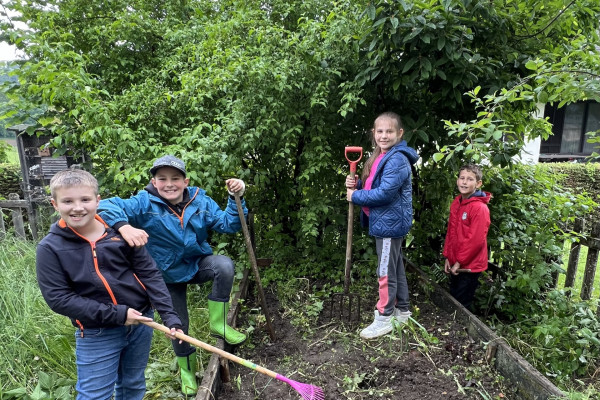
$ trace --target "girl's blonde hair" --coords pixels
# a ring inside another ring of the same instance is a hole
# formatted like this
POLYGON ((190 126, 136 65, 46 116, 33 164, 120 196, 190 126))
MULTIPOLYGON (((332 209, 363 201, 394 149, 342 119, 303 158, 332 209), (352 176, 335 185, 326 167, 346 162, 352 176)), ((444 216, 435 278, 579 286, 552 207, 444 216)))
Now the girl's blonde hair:
MULTIPOLYGON (((375 127, 378 120, 382 118, 388 118, 392 120, 396 121, 397 130, 403 129, 403 125, 401 119, 399 115, 393 112, 384 112, 375 119, 374 124, 372 130, 372 135, 371 137, 374 148, 372 155, 368 158, 364 165, 361 177, 363 184, 369 176, 371 168, 375 160, 381 153, 381 148, 376 144, 374 136, 375 127)), ((403 132, 400 136, 400 140, 403 136, 403 132)))

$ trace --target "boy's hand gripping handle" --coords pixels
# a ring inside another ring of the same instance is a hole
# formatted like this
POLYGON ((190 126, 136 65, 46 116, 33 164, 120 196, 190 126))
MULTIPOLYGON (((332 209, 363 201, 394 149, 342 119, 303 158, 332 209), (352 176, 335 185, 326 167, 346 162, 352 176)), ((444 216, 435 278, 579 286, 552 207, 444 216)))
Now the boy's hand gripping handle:
MULTIPOLYGON (((350 275, 350 271, 352 260, 352 243, 353 229, 354 209, 353 204, 350 200, 349 204, 348 221, 347 241, 345 271, 345 276, 344 293, 349 294, 350 275)), ((363 153, 362 147, 352 146, 347 146, 345 149, 345 157, 349 163, 350 167, 350 175, 356 179, 357 164, 361 160, 363 153), (357 159, 350 159, 349 154, 359 154, 357 159)))

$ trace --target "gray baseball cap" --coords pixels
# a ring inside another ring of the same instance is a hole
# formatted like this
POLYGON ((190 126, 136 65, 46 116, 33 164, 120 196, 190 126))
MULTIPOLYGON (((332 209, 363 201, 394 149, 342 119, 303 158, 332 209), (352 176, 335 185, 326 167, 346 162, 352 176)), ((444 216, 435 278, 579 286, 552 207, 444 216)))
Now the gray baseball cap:
POLYGON ((186 172, 185 165, 183 161, 171 155, 168 155, 161 157, 154 161, 152 168, 149 170, 153 177, 156 174, 157 170, 163 167, 170 167, 174 168, 178 170, 182 173, 185 178, 186 176, 186 172))

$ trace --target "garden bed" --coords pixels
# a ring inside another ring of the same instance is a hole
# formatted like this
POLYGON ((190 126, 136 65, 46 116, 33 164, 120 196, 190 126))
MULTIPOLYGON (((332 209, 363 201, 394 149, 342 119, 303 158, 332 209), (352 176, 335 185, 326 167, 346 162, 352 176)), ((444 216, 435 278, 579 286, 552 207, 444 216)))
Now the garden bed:
MULTIPOLYGON (((277 339, 273 342, 269 339, 258 304, 251 291, 238 318, 238 326, 256 326, 249 343, 236 349, 236 355, 297 381, 322 387, 326 399, 369 399, 374 398, 431 399, 451 399, 512 398, 501 376, 489 366, 482 344, 470 339, 465 328, 446 312, 442 311, 427 299, 417 280, 411 283, 415 321, 389 335, 373 341, 360 340, 358 333, 362 327, 371 322, 376 289, 363 308, 363 322, 351 325, 327 320, 328 313, 324 312, 315 320, 303 319, 301 311, 289 311, 289 297, 284 306, 280 300, 281 292, 273 287, 265 289, 277 339)), ((284 383, 237 364, 231 364, 229 368, 229 381, 222 385, 219 396, 230 400, 253 399, 292 399, 300 397, 291 387, 284 383)), ((304 303, 310 311, 314 304, 307 301, 308 291, 299 290, 294 294, 282 294, 286 297, 291 296, 299 304, 304 303)))
MULTIPOLYGON (((327 399, 514 399, 547 399, 563 394, 474 316, 463 308, 436 284, 430 282, 416 267, 410 265, 409 282, 414 319, 391 334, 372 341, 364 341, 359 338, 360 329, 372 321, 372 310, 376 300, 376 287, 363 297, 366 302, 362 307, 362 321, 351 324, 329 319, 329 305, 325 303, 321 313, 316 312, 322 307, 313 291, 319 286, 302 279, 282 287, 269 286, 265 291, 276 336, 275 342, 270 340, 259 304, 250 288, 245 299, 236 304, 237 317, 231 315, 239 327, 254 327, 248 342, 238 348, 226 350, 296 381, 321 387, 327 399)), ((205 374, 197 400, 220 398, 232 400, 251 399, 289 399, 302 398, 288 385, 244 366, 214 357, 205 374)))

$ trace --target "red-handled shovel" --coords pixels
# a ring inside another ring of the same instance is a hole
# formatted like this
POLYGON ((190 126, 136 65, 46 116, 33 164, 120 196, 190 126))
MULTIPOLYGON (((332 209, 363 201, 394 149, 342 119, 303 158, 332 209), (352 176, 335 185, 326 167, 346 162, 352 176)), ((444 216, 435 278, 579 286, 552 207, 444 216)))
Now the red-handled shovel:
MULTIPOLYGON (((352 259, 352 244, 353 232, 354 210, 354 204, 350 201, 349 203, 347 237, 346 255, 345 266, 345 278, 344 291, 346 294, 349 292, 350 274, 352 259)), ((352 177, 356 177, 357 164, 362 159, 363 151, 362 147, 347 146, 345 149, 345 157, 349 163, 350 169, 350 174, 352 177), (349 154, 358 154, 355 160, 350 160, 349 154)))
MULTIPOLYGON (((349 292, 351 270, 352 258, 352 244, 353 232, 354 210, 354 205, 350 200, 348 212, 347 243, 346 248, 345 270, 344 293, 333 293, 331 301, 330 317, 334 317, 334 307, 339 304, 339 312, 337 313, 340 318, 349 322, 360 321, 361 298, 359 294, 349 292)), ((352 146, 347 146, 345 149, 345 157, 349 163, 351 176, 356 177, 357 164, 362 159, 363 153, 362 147, 352 146)))

